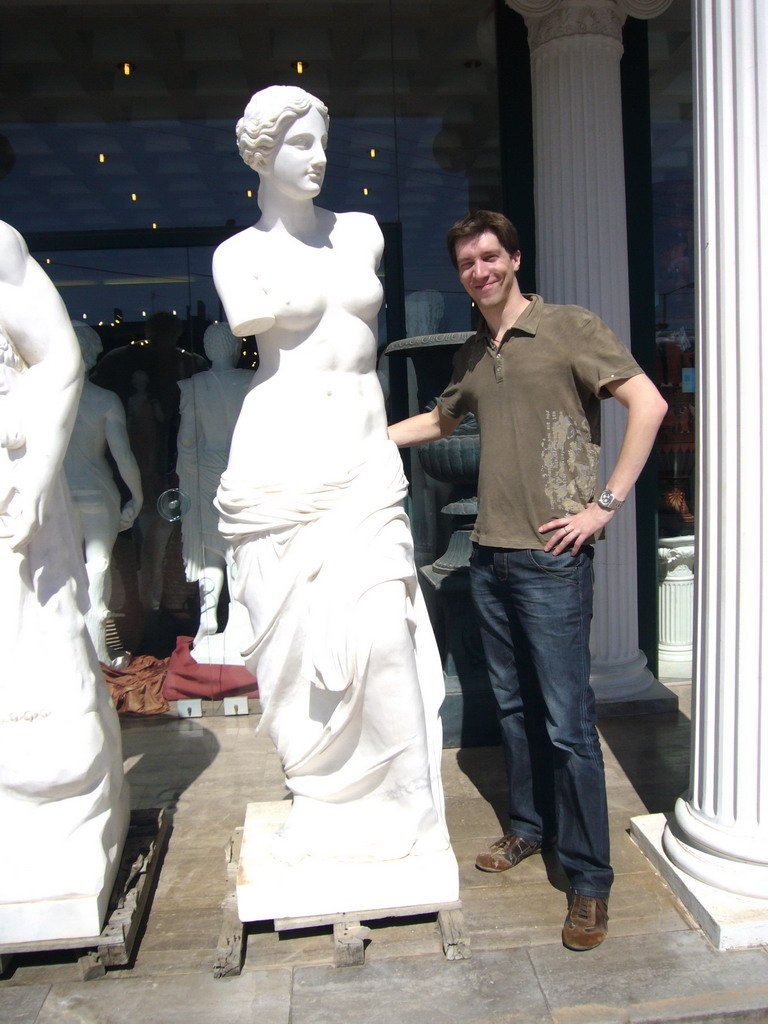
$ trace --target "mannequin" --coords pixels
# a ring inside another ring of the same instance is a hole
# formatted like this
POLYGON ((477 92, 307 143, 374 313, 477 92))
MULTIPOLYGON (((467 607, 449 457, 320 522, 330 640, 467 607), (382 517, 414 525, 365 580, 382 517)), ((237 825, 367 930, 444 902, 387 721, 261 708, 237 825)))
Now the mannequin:
POLYGON ((181 392, 180 421, 176 470, 180 489, 188 494, 191 500, 191 508, 182 520, 183 555, 187 579, 200 585, 200 624, 192 646, 197 650, 202 640, 218 632, 217 610, 226 575, 230 547, 218 531, 218 514, 212 503, 222 474, 226 468, 232 435, 245 395, 253 380, 253 372, 235 368, 243 341, 231 333, 227 324, 215 322, 206 329, 203 341, 205 352, 212 365, 210 370, 177 383, 181 392))
POLYGON ((80 349, 57 292, 14 229, 0 221, 0 580, 0 942, 19 942, 94 935, 100 931, 127 826, 128 794, 123 779, 120 727, 83 621, 88 597, 81 550, 72 525, 61 465, 76 415, 83 377, 80 349))
MULTIPOLYGON (((112 660, 106 644, 106 621, 109 615, 109 600, 111 592, 110 561, 117 534, 131 526, 141 510, 143 498, 139 468, 131 451, 122 404, 115 394, 93 384, 85 379, 77 415, 64 462, 64 468, 75 510, 75 523, 82 537, 90 603, 86 624, 101 663, 111 664, 112 660), (111 453, 118 470, 130 493, 130 497, 121 510, 119 493, 106 458, 107 448, 111 453)), ((102 347, 98 333, 88 325, 72 323, 83 357, 86 376, 94 366, 102 347)))
POLYGON ((244 663, 259 681, 263 723, 279 751, 294 802, 272 854, 292 864, 303 857, 389 860, 448 848, 439 771, 441 734, 438 710, 444 693, 441 665, 415 574, 409 525, 402 507, 407 488, 398 451, 388 439, 384 402, 376 371, 376 320, 383 293, 376 271, 384 245, 376 219, 360 212, 336 214, 314 205, 325 175, 328 112, 320 100, 295 87, 273 86, 254 95, 236 129, 241 156, 259 175, 260 221, 222 243, 213 255, 214 280, 234 334, 257 334, 260 363, 234 432, 229 461, 217 497, 223 535, 232 542, 236 567, 235 595, 248 609, 253 635, 244 663))

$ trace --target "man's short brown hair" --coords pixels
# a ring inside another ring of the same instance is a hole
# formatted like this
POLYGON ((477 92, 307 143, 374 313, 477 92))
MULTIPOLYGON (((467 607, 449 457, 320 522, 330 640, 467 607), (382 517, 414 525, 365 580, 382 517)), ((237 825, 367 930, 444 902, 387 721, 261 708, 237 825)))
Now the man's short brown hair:
POLYGON ((501 245, 511 256, 520 251, 517 229, 504 215, 496 212, 484 210, 478 210, 469 214, 454 224, 447 234, 447 244, 450 257, 454 266, 458 269, 456 254, 456 246, 459 240, 473 238, 486 232, 491 232, 497 237, 501 245))

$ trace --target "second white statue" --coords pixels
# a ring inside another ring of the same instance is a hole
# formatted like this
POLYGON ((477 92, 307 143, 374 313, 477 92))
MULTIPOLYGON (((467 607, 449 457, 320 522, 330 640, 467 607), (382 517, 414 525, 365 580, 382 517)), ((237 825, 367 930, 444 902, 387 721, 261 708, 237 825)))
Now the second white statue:
POLYGON ((241 156, 259 175, 260 221, 221 244, 214 255, 214 279, 232 329, 237 335, 257 334, 260 361, 255 384, 245 399, 217 499, 223 535, 234 543, 238 599, 248 608, 253 634, 245 663, 258 678, 263 720, 281 756, 293 803, 273 853, 290 864, 304 857, 385 861, 448 848, 440 775, 441 729, 438 711, 444 695, 442 667, 414 569, 411 531, 403 507, 407 486, 397 448, 388 439, 384 402, 376 371, 376 324, 383 291, 376 272, 384 244, 376 219, 364 213, 336 214, 313 204, 325 178, 328 111, 321 101, 296 87, 273 86, 254 95, 236 129, 241 156))

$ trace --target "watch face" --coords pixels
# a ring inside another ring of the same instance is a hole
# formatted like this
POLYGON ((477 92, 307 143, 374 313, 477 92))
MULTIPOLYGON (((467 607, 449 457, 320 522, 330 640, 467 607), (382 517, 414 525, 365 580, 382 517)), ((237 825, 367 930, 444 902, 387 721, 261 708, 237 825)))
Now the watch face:
POLYGON ((608 509, 612 508, 615 499, 613 493, 609 490, 604 490, 598 500, 598 504, 602 507, 608 509))

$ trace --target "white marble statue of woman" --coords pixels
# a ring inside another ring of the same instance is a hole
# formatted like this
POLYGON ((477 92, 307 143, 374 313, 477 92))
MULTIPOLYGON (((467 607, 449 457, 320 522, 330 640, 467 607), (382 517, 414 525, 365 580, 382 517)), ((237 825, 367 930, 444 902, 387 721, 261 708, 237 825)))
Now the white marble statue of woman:
MULTIPOLYGON (((87 575, 90 607, 86 615, 86 624, 99 660, 107 665, 113 662, 105 640, 111 590, 110 562, 117 534, 131 526, 141 510, 143 500, 140 471, 130 446, 123 406, 116 394, 85 379, 77 414, 64 462, 64 468, 75 510, 75 525, 81 534, 87 575), (111 453, 118 471, 130 494, 128 501, 121 507, 120 495, 106 457, 107 449, 111 453)), ((86 376, 95 365, 103 346, 98 333, 88 325, 72 323, 82 354, 86 376)))
POLYGON ((226 323, 214 323, 206 329, 203 342, 205 352, 212 365, 210 370, 178 382, 181 397, 176 470, 180 489, 190 497, 190 508, 182 520, 183 557, 187 581, 198 582, 200 597, 200 623, 193 645, 198 654, 206 639, 218 633, 217 608, 227 573, 230 547, 218 530, 218 513, 213 503, 221 477, 227 465, 232 437, 244 398, 253 381, 253 371, 236 368, 243 340, 233 335, 226 323))
POLYGON ((407 486, 397 448, 388 441, 384 402, 375 367, 376 323, 383 292, 376 272, 384 243, 375 218, 358 212, 336 214, 314 205, 325 175, 328 114, 322 102, 297 87, 273 86, 254 95, 236 129, 241 156, 259 175, 260 221, 221 244, 213 257, 214 280, 234 333, 256 335, 260 360, 254 384, 244 402, 217 499, 223 534, 235 544, 236 594, 249 611, 254 637, 244 660, 258 680, 265 727, 278 749, 293 798, 291 811, 275 847, 275 855, 290 862, 304 856, 385 860, 448 848, 439 771, 441 729, 438 712, 444 694, 441 664, 415 576, 409 522, 402 508, 407 486))
POLYGON ((0 943, 92 936, 100 931, 127 826, 128 796, 123 778, 120 727, 84 623, 87 589, 81 550, 71 520, 71 507, 62 473, 64 454, 76 415, 83 378, 80 350, 60 297, 15 230, 0 221, 0 823, 0 943))

